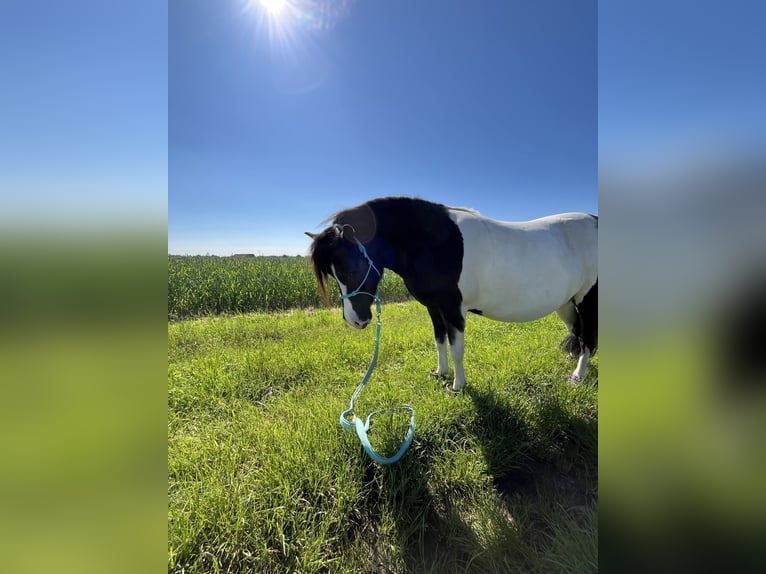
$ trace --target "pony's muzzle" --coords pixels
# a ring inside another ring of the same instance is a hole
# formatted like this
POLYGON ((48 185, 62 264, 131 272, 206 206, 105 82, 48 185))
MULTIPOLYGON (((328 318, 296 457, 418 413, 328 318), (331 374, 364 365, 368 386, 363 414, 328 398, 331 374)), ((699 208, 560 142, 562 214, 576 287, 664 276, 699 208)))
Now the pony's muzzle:
POLYGON ((353 319, 349 319, 344 317, 347 323, 353 327, 359 329, 364 329, 371 321, 371 319, 363 320, 353 319))
POLYGON ((348 324, 357 329, 363 329, 372 321, 372 314, 369 309, 363 306, 360 308, 355 308, 354 304, 346 298, 343 302, 343 318, 348 324))

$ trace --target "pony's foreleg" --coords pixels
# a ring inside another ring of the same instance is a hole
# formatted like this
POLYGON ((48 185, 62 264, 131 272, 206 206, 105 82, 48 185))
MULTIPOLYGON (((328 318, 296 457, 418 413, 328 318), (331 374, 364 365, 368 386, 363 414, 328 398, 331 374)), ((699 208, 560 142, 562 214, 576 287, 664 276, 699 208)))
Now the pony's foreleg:
POLYGON ((454 381, 452 387, 452 392, 459 392, 465 386, 466 382, 463 363, 464 351, 464 332, 454 328, 450 330, 450 351, 453 363, 455 374, 454 381))
POLYGON ((431 371, 431 376, 442 377, 446 377, 449 373, 449 366, 447 352, 447 330, 442 316, 438 309, 427 308, 433 324, 435 343, 437 354, 437 371, 431 371))
POLYGON ((436 339, 437 361, 437 370, 432 372, 432 376, 445 377, 449 374, 449 366, 447 352, 447 344, 446 337, 442 337, 442 340, 436 339))
POLYGON ((447 383, 447 388, 453 392, 458 392, 465 386, 466 382, 463 364, 465 315, 458 304, 453 307, 428 308, 434 327, 438 360, 438 370, 436 374, 440 376, 448 375, 449 370, 446 349, 446 338, 448 338, 451 356, 455 374, 451 390, 447 383))

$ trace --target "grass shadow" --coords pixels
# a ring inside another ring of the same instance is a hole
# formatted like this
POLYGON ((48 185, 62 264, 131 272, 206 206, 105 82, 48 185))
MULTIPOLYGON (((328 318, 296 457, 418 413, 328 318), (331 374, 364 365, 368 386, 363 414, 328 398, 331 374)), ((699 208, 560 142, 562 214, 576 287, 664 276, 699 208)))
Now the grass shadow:
POLYGON ((529 423, 528 416, 515 410, 514 403, 499 393, 478 389, 469 389, 468 392, 477 413, 473 430, 481 444, 487 468, 499 493, 507 500, 516 497, 549 496, 573 506, 590 505, 597 499, 597 416, 577 416, 554 395, 543 397, 537 406, 534 426, 529 423))
MULTIPOLYGON (((464 430, 470 439, 475 439, 485 463, 484 467, 494 489, 494 495, 485 495, 466 506, 465 500, 474 496, 448 489, 431 495, 427 526, 418 545, 410 545, 409 572, 423 571, 424 566, 438 564, 431 572, 460 572, 471 571, 492 572, 593 571, 597 562, 597 529, 594 525, 597 501, 597 417, 583 415, 562 401, 558 393, 547 390, 540 393, 533 414, 526 406, 526 401, 513 400, 506 390, 490 390, 477 387, 466 390, 475 415, 464 430), (573 547, 578 551, 562 560, 556 553, 573 547)), ((418 472, 427 472, 432 461, 421 457, 418 472)))
POLYGON ((400 463, 389 466, 381 466, 369 461, 365 473, 365 480, 380 486, 373 500, 366 501, 389 515, 394 525, 397 550, 395 555, 378 550, 372 562, 377 573, 426 573, 469 572, 480 544, 474 532, 465 521, 458 504, 454 503, 460 496, 456 492, 454 497, 443 489, 435 488, 429 481, 440 444, 431 444, 425 436, 400 463))

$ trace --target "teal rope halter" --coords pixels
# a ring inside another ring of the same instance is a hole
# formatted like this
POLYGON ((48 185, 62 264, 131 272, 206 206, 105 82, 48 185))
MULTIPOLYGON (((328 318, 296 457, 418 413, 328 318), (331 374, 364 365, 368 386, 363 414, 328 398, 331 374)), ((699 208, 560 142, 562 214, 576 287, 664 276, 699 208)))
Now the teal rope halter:
POLYGON ((407 451, 413 439, 415 430, 415 418, 414 409, 408 406, 394 407, 379 410, 369 414, 365 422, 354 414, 354 406, 359 395, 366 385, 376 365, 378 357, 381 328, 381 302, 377 291, 373 294, 361 290, 373 268, 381 278, 382 274, 375 266, 362 243, 357 239, 356 241, 358 248, 369 264, 367 272, 357 288, 352 292, 345 295, 341 295, 341 299, 348 299, 356 295, 363 294, 371 296, 376 304, 377 321, 375 339, 374 354, 371 362, 361 382, 352 395, 349 408, 340 414, 340 425, 347 430, 356 430, 357 435, 364 449, 372 459, 381 464, 391 464, 397 462, 407 451), (372 419, 379 414, 391 413, 398 411, 406 411, 410 413, 410 423, 408 431, 402 444, 397 453, 391 457, 387 458, 380 455, 374 450, 367 436, 372 419))

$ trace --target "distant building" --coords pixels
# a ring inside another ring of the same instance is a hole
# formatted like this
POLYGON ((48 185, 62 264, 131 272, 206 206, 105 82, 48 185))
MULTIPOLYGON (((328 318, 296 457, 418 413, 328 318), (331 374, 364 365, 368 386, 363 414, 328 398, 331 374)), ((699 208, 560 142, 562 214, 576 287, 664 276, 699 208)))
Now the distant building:
POLYGON ((242 253, 238 254, 233 254, 232 257, 237 258, 251 258, 255 257, 255 255, 251 253, 242 253))

